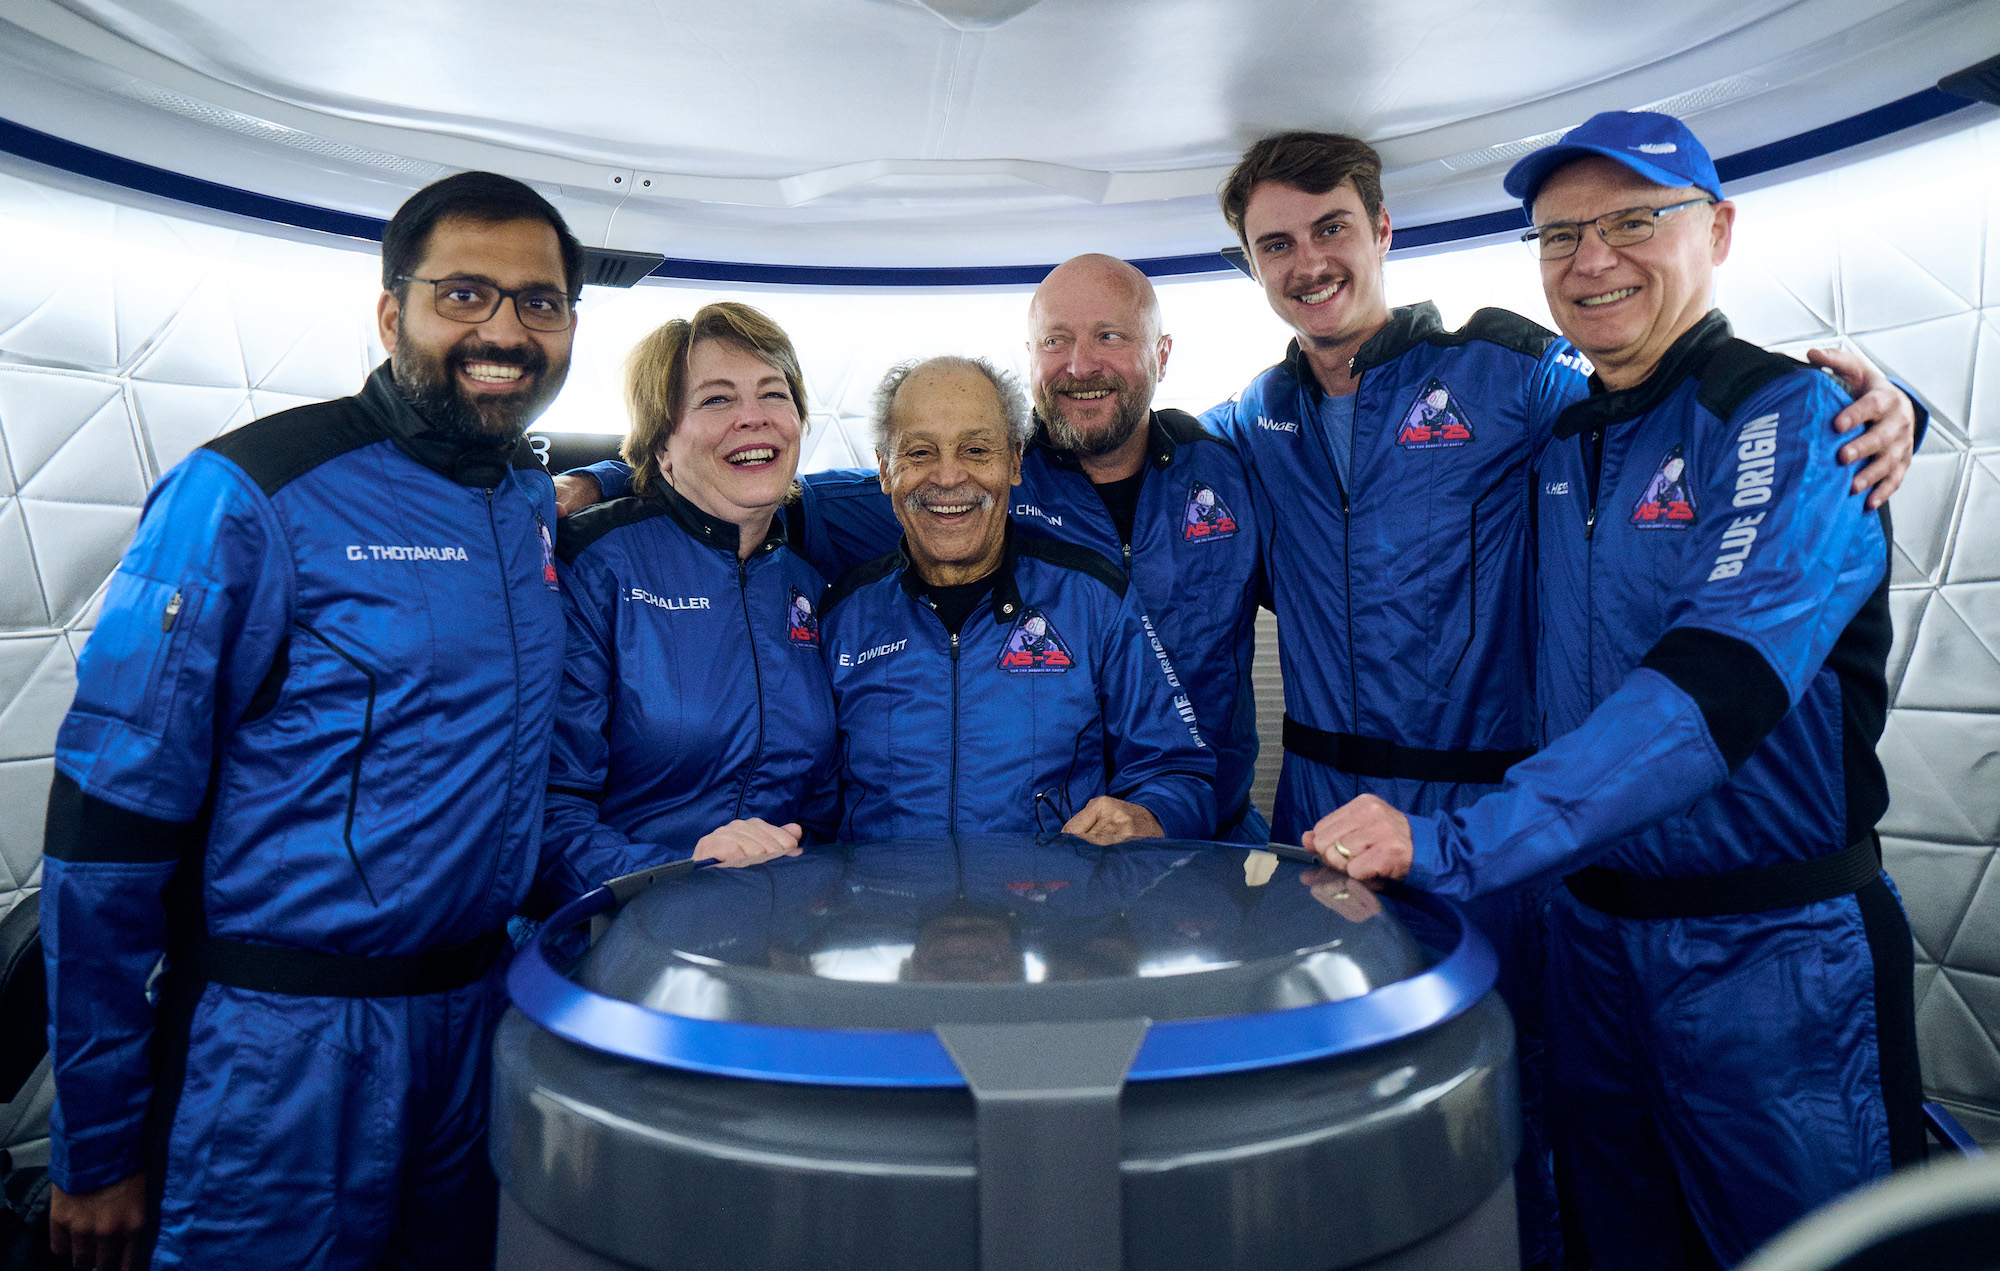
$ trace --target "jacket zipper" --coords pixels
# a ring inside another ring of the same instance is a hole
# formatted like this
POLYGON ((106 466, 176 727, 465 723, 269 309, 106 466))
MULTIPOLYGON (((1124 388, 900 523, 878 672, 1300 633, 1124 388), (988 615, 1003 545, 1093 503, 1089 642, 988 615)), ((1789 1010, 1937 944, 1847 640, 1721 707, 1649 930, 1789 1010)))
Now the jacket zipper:
POLYGON ((948 823, 953 833, 957 832, 956 818, 959 762, 959 741, 960 687, 959 672, 960 650, 960 637, 957 631, 950 634, 949 649, 952 668, 952 710, 949 809, 948 823))
POLYGON ((752 759, 740 783, 735 812, 735 819, 742 819, 748 789, 760 764, 765 732, 765 702, 758 656, 755 641, 755 630, 747 594, 747 562, 739 558, 737 562, 739 578, 739 592, 751 655, 751 662, 757 697, 757 740, 752 759))
MULTIPOLYGON (((512 603, 511 589, 505 557, 498 529, 494 489, 488 488, 484 492, 495 556, 496 569, 508 625, 513 666, 513 725, 510 746, 508 812, 507 821, 511 822, 516 793, 523 785, 518 776, 522 702, 522 683, 519 629, 512 603)), ((486 891, 490 894, 502 864, 502 852, 491 855, 492 867, 486 885, 486 891)))
POLYGON ((1592 633, 1595 613, 1594 566, 1594 532, 1601 486, 1601 472, 1607 432, 1601 428, 1578 438, 1583 447, 1589 499, 1585 533, 1586 600, 1585 651, 1587 700, 1596 703, 1594 644, 1592 633))
MULTIPOLYGON (((1343 559, 1346 576, 1344 589, 1345 625, 1348 648, 1347 662, 1350 672, 1350 691, 1349 714, 1350 725, 1357 733, 1361 731, 1358 684, 1358 673, 1355 668, 1354 646, 1352 553, 1351 548, 1351 511, 1349 496, 1337 465, 1328 452, 1329 464, 1339 496, 1343 519, 1343 559)), ((1361 376, 1354 369, 1355 358, 1349 360, 1349 372, 1355 383, 1355 406, 1354 419, 1357 427, 1362 416, 1360 409, 1361 376)), ((1320 436, 1321 446, 1325 452, 1325 437, 1320 436)), ((1350 463, 1353 450, 1351 446, 1350 463)))

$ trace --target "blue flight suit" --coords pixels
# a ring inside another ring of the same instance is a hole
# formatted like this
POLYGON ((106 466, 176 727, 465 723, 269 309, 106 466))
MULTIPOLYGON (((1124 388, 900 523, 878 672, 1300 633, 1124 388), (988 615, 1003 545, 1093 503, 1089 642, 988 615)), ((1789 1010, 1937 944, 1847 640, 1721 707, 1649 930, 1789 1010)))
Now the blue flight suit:
POLYGON ((503 926, 527 894, 537 864, 549 733, 562 657, 563 625, 552 551, 553 489, 525 447, 508 452, 435 434, 403 399, 383 365, 358 395, 258 420, 196 451, 157 484, 79 662, 77 698, 58 735, 42 906, 56 1084, 52 1178, 76 1194, 146 1171, 158 1219, 153 1267, 485 1267, 492 1256, 495 1190, 485 1153, 488 1041, 502 1008, 503 926))
MULTIPOLYGON (((1260 537, 1244 467, 1233 448, 1183 412, 1168 409, 1152 414, 1146 467, 1130 542, 1126 542, 1098 493, 1073 456, 1053 448, 1040 428, 1026 450, 1012 504, 1015 526, 1023 535, 1076 543, 1121 564, 1171 656, 1215 756, 1219 838, 1260 845, 1269 841, 1269 825, 1249 801, 1258 747, 1254 694, 1250 684, 1257 600, 1260 537)), ((802 476, 802 499, 788 510, 793 546, 829 578, 898 548, 902 531, 874 470, 848 469, 802 476)), ((627 469, 610 462, 588 469, 607 495, 625 488, 627 469)))
POLYGON ((1548 739, 1538 755, 1512 768, 1503 791, 1457 809, 1413 819, 1412 885, 1466 897, 1573 870, 1554 900, 1551 980, 1558 1131, 1574 1174, 1575 1213, 1596 1266, 1698 1266, 1705 1252, 1682 1244, 1682 1203, 1714 1256, 1731 1265, 1808 1210, 1921 1154, 1908 924, 1880 868, 1872 830, 1888 799, 1874 747, 1886 715, 1888 529, 1862 502, 1826 433, 1847 397, 1825 376, 1736 340, 1714 311, 1677 341, 1643 385, 1594 395, 1564 412, 1538 464, 1536 505, 1541 627, 1537 665, 1548 739))
MULTIPOLYGON (((1564 339, 1510 312, 1481 309, 1458 332, 1445 331, 1434 305, 1404 307, 1358 352, 1351 453, 1343 476, 1321 416, 1326 400, 1295 341, 1285 360, 1203 419, 1235 442, 1256 489, 1271 603, 1277 615, 1286 706, 1283 765, 1274 810, 1273 838, 1292 844, 1321 817, 1366 792, 1412 812, 1458 808, 1495 789, 1508 765, 1532 753, 1537 734, 1531 670, 1535 615, 1530 579, 1530 463, 1563 408, 1586 393, 1584 362, 1564 339)), ((1516 1177, 1525 1264, 1557 1263, 1561 1245, 1541 1101, 1545 882, 1467 906, 1501 957, 1500 989, 1515 1017, 1521 1061, 1524 1154, 1516 1177)))
POLYGON ((843 797, 839 836, 845 840, 945 833, 1055 833, 1095 796, 1107 794, 1144 806, 1159 820, 1167 837, 1206 838, 1215 828, 1214 760, 1197 727, 1192 704, 1137 596, 1117 567, 1087 548, 1011 533, 992 589, 953 635, 924 598, 925 588, 900 551, 849 571, 829 590, 822 612, 822 634, 840 731, 843 797))
POLYGON ((821 652, 818 607, 825 585, 817 570, 787 548, 781 523, 741 561, 737 526, 706 514, 668 486, 599 505, 566 519, 557 542, 570 637, 550 765, 544 844, 543 903, 560 905, 609 878, 690 855, 697 840, 729 821, 758 817, 776 826, 799 821, 809 842, 830 840, 839 800, 834 765, 834 706, 821 652))

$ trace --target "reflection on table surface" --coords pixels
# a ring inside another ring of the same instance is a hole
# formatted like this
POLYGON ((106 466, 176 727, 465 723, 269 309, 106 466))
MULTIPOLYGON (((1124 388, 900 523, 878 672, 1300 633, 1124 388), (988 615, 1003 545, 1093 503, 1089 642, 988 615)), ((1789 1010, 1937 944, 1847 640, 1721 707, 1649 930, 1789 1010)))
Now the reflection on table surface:
POLYGON ((966 836, 841 843, 748 869, 706 869, 661 883, 633 898, 581 966, 581 979, 602 991, 676 1014, 741 1019, 766 1015, 744 1001, 790 992, 771 980, 869 985, 1072 985, 1124 981, 1151 1017, 1224 1013, 1239 996, 1249 1010, 1348 998, 1420 971, 1440 952, 1419 915, 1330 871, 1285 861, 1239 845, 1157 839, 1102 848, 1075 837, 966 836), (1147 991, 1133 981, 1181 981, 1165 1007, 1164 984, 1147 991), (1193 980, 1221 978, 1239 987, 1213 983, 1190 995, 1193 980))

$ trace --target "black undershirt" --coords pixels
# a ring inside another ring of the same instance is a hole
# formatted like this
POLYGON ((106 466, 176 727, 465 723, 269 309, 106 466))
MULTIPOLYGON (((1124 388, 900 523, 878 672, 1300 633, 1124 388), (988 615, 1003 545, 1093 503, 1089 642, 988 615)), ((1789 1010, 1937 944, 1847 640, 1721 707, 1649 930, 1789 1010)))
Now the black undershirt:
POLYGON ((958 634, 974 610, 993 589, 997 570, 979 579, 965 584, 929 587, 926 592, 937 615, 951 634, 958 634))
POLYGON ((1112 517, 1122 545, 1130 545, 1133 535, 1140 491, 1147 471, 1143 466, 1139 472, 1126 479, 1094 484, 1094 488, 1112 517))

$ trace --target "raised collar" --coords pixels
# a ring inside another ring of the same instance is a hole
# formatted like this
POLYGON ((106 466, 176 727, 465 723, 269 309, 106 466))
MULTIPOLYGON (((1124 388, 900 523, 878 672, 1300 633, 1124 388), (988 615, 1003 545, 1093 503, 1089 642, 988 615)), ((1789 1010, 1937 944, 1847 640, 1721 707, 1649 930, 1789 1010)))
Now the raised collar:
MULTIPOLYGON (((1358 374, 1390 362, 1415 346, 1444 331, 1441 317, 1433 302, 1426 301, 1392 310, 1389 321, 1364 343, 1350 363, 1350 373, 1358 374)), ((1284 364, 1289 373, 1315 397, 1324 395, 1298 341, 1295 337, 1288 346, 1284 364)))
MULTIPOLYGON (((1153 468, 1163 470, 1171 466, 1181 445, 1198 439, 1204 434, 1200 422, 1187 413, 1173 409, 1151 411, 1148 426, 1148 462, 1153 468)), ((1074 453, 1058 449, 1049 440, 1045 423, 1037 413, 1035 417, 1035 431, 1029 442, 1030 450, 1041 452, 1049 462, 1067 471, 1081 472, 1081 465, 1074 453)))
POLYGON ((437 430, 417 411, 394 383, 390 363, 386 360, 370 374, 356 400, 383 424, 397 448, 413 460, 462 485, 492 489, 502 484, 511 468, 541 468, 524 437, 510 447, 494 441, 456 439, 437 430))
POLYGON ((1627 390, 1607 390, 1596 373, 1589 378, 1590 396, 1569 405, 1558 417, 1553 427, 1553 436, 1559 439, 1597 430, 1638 417, 1658 407, 1688 376, 1697 375, 1716 352, 1734 338, 1729 322, 1719 309, 1713 309, 1674 341, 1648 378, 1627 390))
MULTIPOLYGON (((710 515, 663 481, 654 482, 645 497, 658 500, 672 520, 696 541, 737 557, 741 544, 741 532, 736 524, 710 515)), ((752 552, 753 556, 766 555, 787 544, 784 518, 781 511, 772 515, 770 527, 764 539, 752 552)))
MULTIPOLYGON (((992 574, 992 615, 997 624, 1012 623, 1022 611, 1023 605, 1014 577, 1018 554, 1011 517, 1008 521, 1001 559, 992 574)), ((918 575, 907 549, 907 535, 897 545, 901 568, 899 583, 905 594, 918 603, 923 603, 929 587, 918 575)))

